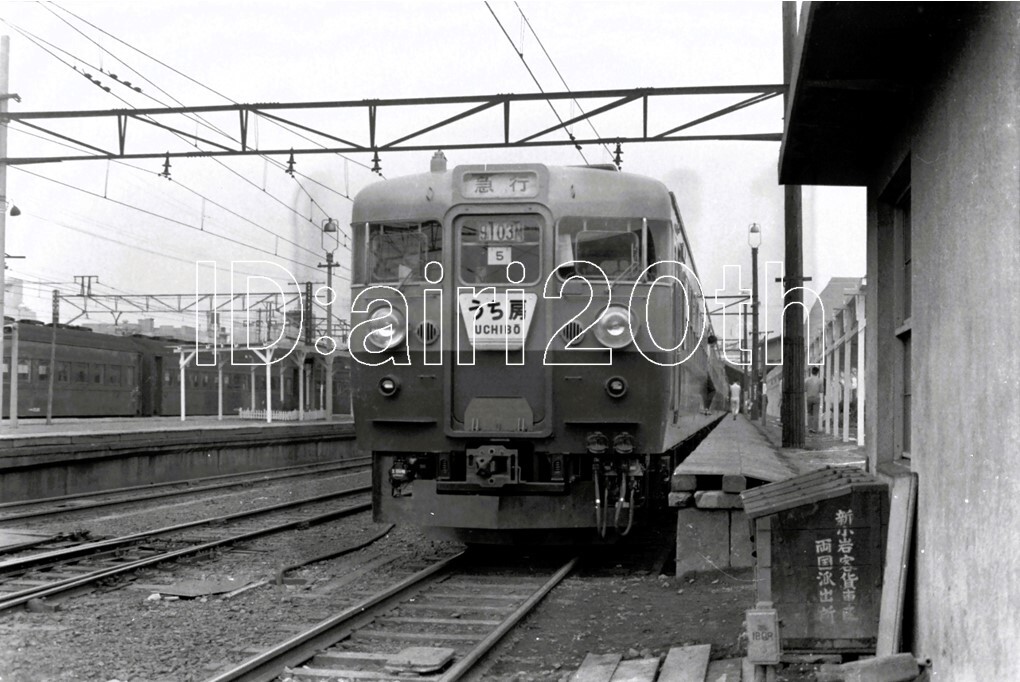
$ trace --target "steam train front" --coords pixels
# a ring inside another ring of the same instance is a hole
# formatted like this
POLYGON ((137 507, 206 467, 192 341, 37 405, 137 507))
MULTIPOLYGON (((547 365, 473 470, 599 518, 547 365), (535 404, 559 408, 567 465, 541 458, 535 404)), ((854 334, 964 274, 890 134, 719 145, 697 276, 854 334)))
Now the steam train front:
POLYGON ((593 167, 548 168, 541 165, 458 166, 451 171, 434 161, 433 172, 376 183, 358 194, 353 209, 353 292, 350 350, 354 372, 354 410, 359 447, 372 453, 375 520, 422 526, 472 542, 553 542, 582 530, 603 537, 629 531, 641 511, 667 494, 669 472, 691 438, 713 420, 708 359, 702 339, 705 323, 694 273, 685 265, 686 248, 665 187, 654 180, 593 167))

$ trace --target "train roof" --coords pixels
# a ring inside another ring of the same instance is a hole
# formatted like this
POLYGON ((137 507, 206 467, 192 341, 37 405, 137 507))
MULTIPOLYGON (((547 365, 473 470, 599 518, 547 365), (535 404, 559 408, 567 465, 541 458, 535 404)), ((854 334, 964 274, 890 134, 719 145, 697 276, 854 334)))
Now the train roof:
POLYGON ((352 223, 386 220, 442 220, 451 207, 466 200, 459 197, 457 180, 466 171, 537 170, 546 184, 537 200, 547 204, 558 214, 586 215, 612 217, 659 216, 668 220, 672 215, 668 189, 661 181, 641 175, 621 172, 606 166, 545 166, 541 164, 486 164, 458 166, 451 170, 443 170, 406 176, 377 182, 363 189, 356 195, 352 215, 352 223), (571 205, 577 206, 577 211, 571 211, 571 205))
MULTIPOLYGON (((131 337, 106 334, 94 332, 87 328, 57 325, 57 343, 62 346, 74 346, 113 350, 133 350, 137 348, 135 340, 131 337)), ((47 343, 51 340, 53 329, 52 324, 44 324, 20 321, 18 331, 20 340, 47 343)))

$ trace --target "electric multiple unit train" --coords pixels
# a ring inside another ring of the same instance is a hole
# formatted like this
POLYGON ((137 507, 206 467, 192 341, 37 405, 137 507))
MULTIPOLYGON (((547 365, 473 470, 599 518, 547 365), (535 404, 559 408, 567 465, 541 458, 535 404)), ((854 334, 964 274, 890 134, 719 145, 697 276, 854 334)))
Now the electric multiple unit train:
POLYGON ((372 453, 375 519, 415 525, 468 542, 549 542, 620 537, 666 502, 671 471, 725 413, 725 378, 676 201, 663 183, 606 166, 550 167, 541 164, 463 165, 449 170, 438 152, 430 172, 375 183, 357 194, 353 208, 353 295, 350 343, 354 410, 359 447, 372 453))

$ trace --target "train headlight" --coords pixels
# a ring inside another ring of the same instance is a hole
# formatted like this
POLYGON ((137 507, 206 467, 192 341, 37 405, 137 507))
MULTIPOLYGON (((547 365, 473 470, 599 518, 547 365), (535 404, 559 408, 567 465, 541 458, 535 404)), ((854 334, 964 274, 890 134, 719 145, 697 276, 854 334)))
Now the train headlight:
POLYGON ((386 350, 396 347, 405 340, 406 323, 403 315, 396 309, 383 306, 372 312, 370 316, 371 323, 368 327, 369 331, 365 339, 370 344, 380 350, 386 350))
POLYGON ((379 390, 382 395, 386 397, 392 397, 399 391, 400 385, 398 380, 391 376, 386 376, 379 380, 379 390))
POLYGON ((605 384, 605 390, 609 396, 615 399, 622 398, 626 393, 628 388, 626 380, 623 377, 615 376, 608 379, 605 384))
POLYGON ((596 338, 603 346, 614 349, 625 348, 633 339, 633 319, 628 309, 622 306, 610 305, 593 328, 596 338))

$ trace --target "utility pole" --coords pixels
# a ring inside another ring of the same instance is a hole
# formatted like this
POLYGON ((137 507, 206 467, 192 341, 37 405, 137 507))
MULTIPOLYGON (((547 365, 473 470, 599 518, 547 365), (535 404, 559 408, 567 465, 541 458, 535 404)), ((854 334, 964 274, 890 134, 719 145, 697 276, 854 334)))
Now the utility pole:
MULTIPOLYGON (((7 183, 7 161, 8 157, 7 146, 8 122, 6 115, 8 108, 8 100, 12 97, 19 99, 16 95, 9 94, 9 36, 0 36, 0 364, 4 360, 4 337, 2 329, 5 318, 5 247, 6 213, 7 209, 6 189, 7 183)), ((2 424, 3 408, 3 382, 2 371, 0 371, 0 424, 2 424)))
MULTIPOLYGON (((803 447, 805 440, 804 349, 803 294, 802 217, 801 190, 799 185, 784 185, 785 239, 785 266, 783 307, 784 311, 783 346, 782 447, 803 447)), ((782 7, 784 74, 786 89, 783 108, 787 111, 792 98, 790 90, 794 68, 793 59, 794 42, 796 37, 797 11, 795 2, 784 0, 782 7)), ((785 120, 788 125, 789 119, 788 115, 785 120)))
POLYGON ((59 303, 60 297, 59 290, 55 289, 52 292, 52 322, 50 352, 50 360, 48 374, 46 424, 50 425, 52 420, 54 389, 54 385, 56 369, 56 341, 57 329, 59 322, 59 303))
POLYGON ((316 265, 320 268, 326 268, 327 274, 327 290, 326 335, 329 339, 332 347, 326 357, 326 366, 325 389, 326 401, 325 408, 327 421, 333 421, 333 363, 336 344, 332 334, 333 304, 336 297, 333 288, 333 269, 340 264, 334 262, 334 254, 339 242, 339 223, 334 219, 328 218, 323 221, 321 237, 322 246, 326 256, 326 263, 316 265))

